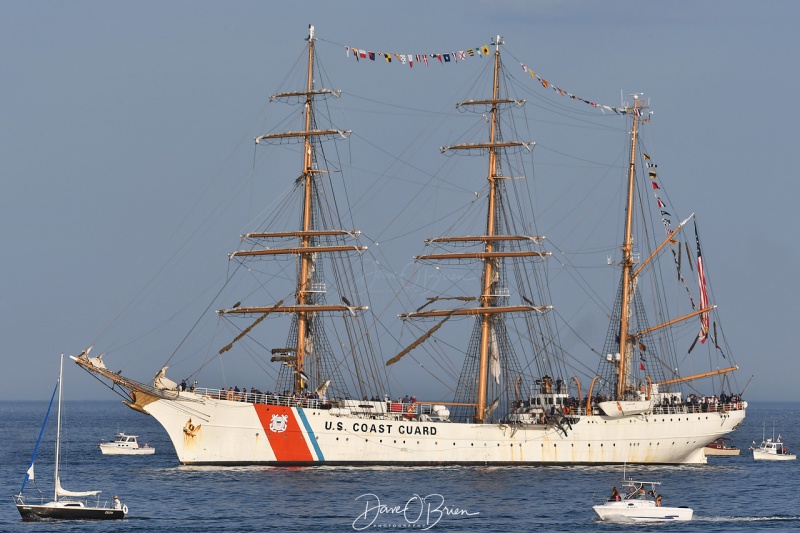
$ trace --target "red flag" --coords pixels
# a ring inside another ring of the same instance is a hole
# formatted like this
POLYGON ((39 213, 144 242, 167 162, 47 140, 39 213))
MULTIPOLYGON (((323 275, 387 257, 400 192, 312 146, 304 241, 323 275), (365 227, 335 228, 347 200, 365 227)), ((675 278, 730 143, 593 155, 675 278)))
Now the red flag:
POLYGON ((644 371, 645 369, 644 365, 641 361, 640 363, 640 370, 644 371))
POLYGON ((656 182, 654 181, 652 181, 651 184, 653 189, 660 189, 660 188, 656 182))
MULTIPOLYGON (((701 251, 695 221, 695 227, 697 251, 697 262, 700 297, 700 308, 703 309, 707 308, 709 303, 707 294, 705 274, 701 255, 701 251)), ((701 343, 705 342, 707 338, 709 329, 709 317, 707 312, 705 312, 700 314, 701 324, 701 330, 698 336, 699 336, 701 343)))

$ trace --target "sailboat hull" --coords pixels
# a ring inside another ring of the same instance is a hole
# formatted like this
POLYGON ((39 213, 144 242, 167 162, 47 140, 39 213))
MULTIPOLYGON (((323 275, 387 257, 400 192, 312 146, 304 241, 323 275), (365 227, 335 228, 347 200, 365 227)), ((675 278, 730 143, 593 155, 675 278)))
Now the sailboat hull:
POLYGON ((24 521, 43 520, 100 520, 123 519, 126 513, 121 509, 114 509, 107 507, 88 507, 70 504, 71 502, 52 502, 47 504, 37 505, 31 505, 19 503, 15 505, 24 521))
POLYGON ((617 464, 621 463, 684 464, 706 463, 703 447, 738 427, 745 415, 745 409, 720 412, 653 414, 619 417, 597 415, 572 417, 569 424, 559 426, 540 424, 522 425, 457 423, 441 421, 359 417, 337 415, 334 410, 228 401, 182 393, 185 400, 158 399, 143 406, 167 431, 181 463, 197 465, 428 465, 617 464))

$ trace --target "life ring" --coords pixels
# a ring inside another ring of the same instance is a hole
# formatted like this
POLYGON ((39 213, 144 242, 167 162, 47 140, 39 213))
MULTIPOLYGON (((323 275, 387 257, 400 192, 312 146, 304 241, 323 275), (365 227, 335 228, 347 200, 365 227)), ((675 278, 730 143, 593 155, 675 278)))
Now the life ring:
POLYGON ((406 413, 414 413, 414 406, 411 404, 409 404, 406 408, 406 413))
POLYGON ((123 504, 122 508, 124 515, 127 515, 128 513, 128 508, 126 504, 123 504))

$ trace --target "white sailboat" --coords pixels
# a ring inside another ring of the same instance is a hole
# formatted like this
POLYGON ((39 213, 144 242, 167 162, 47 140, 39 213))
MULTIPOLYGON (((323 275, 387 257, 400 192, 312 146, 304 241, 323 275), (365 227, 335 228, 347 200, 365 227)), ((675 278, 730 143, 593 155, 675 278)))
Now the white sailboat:
POLYGON ((665 335, 693 316, 703 321, 702 342, 711 336, 707 318, 714 308, 702 294, 700 307, 652 326, 644 315, 641 277, 670 250, 678 259, 685 245, 683 223, 664 238, 653 232, 639 234, 632 215, 640 211, 638 188, 650 189, 649 177, 639 171, 638 128, 647 118, 645 101, 639 97, 619 112, 631 120, 630 157, 626 168, 621 277, 601 361, 587 388, 566 362, 541 265, 548 256, 544 237, 531 234, 535 226, 521 210, 527 203, 524 177, 512 174, 527 168, 510 158, 529 154, 536 143, 519 140, 503 117, 526 102, 503 93, 502 38, 498 35, 484 52, 493 67, 488 96, 459 102, 457 109, 476 112, 480 141, 447 146, 442 152, 488 155, 488 173, 475 179, 486 186, 474 203, 481 226, 471 232, 434 237, 425 242, 438 250, 414 258, 419 263, 475 265, 474 281, 431 297, 414 311, 400 315, 407 325, 429 322, 418 338, 384 364, 393 365, 413 350, 423 350, 442 327, 470 320, 473 330, 462 348, 451 350, 464 366, 444 399, 386 399, 388 388, 373 335, 365 327, 367 312, 350 256, 366 253, 359 231, 346 229, 338 209, 342 199, 329 192, 329 174, 343 167, 328 163, 321 141, 347 138, 349 131, 317 124, 329 114, 314 111, 327 98, 340 92, 316 87, 314 29, 310 27, 304 89, 274 95, 271 100, 299 102, 303 107, 303 129, 257 136, 256 145, 296 142, 302 146, 300 176, 290 175, 298 198, 268 216, 262 228, 242 236, 243 248, 228 255, 251 275, 290 256, 296 270, 282 264, 247 296, 260 295, 268 302, 239 302, 216 311, 223 320, 251 319, 219 354, 257 333, 262 320, 289 317, 285 343, 271 350, 256 340, 266 363, 275 363, 279 375, 271 392, 177 386, 162 368, 151 383, 130 379, 85 354, 72 358, 84 369, 108 379, 130 408, 152 416, 165 428, 181 463, 200 465, 313 465, 317 464, 390 465, 705 463, 704 446, 738 428, 748 405, 728 386, 715 402, 699 402, 681 394, 681 386, 693 379, 726 376, 736 365, 689 376, 677 374, 676 340, 665 335), (647 237, 656 241, 648 258, 638 261, 647 237), (287 283, 277 291, 263 291, 266 284, 287 283))
POLYGON ((23 520, 60 519, 74 520, 83 519, 123 519, 128 511, 127 506, 121 503, 118 497, 114 496, 113 502, 101 502, 100 495, 101 491, 73 491, 62 488, 60 477, 61 411, 62 395, 63 355, 61 361, 58 381, 49 405, 45 419, 20 491, 14 498, 16 506, 23 520), (34 463, 56 392, 58 392, 57 421, 57 428, 55 446, 54 473, 54 491, 52 500, 48 500, 37 486, 38 497, 32 497, 24 494, 26 485, 30 481, 35 483, 34 472, 34 463))

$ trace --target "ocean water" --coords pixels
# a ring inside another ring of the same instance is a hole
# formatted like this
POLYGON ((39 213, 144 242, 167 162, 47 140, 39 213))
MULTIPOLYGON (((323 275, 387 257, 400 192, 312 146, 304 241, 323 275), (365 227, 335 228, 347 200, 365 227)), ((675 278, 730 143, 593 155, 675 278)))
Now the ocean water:
MULTIPOLYGON (((0 506, 0 532, 126 532, 137 531, 206 532, 427 530, 432 531, 686 531, 719 532, 784 531, 800 529, 800 503, 795 490, 800 472, 800 462, 754 462, 747 449, 754 439, 760 441, 766 424, 767 437, 780 433, 792 451, 800 451, 800 403, 752 403, 744 424, 732 436, 732 444, 743 450, 739 457, 710 457, 707 466, 628 467, 627 475, 661 481, 665 505, 686 505, 695 509, 693 522, 643 525, 598 522, 591 507, 602 501, 623 476, 622 467, 447 467, 443 468, 337 467, 280 468, 264 467, 187 467, 179 464, 164 430, 150 417, 132 411, 118 402, 64 402, 62 485, 71 490, 103 490, 103 499, 118 494, 130 510, 124 521, 94 522, 21 522, 11 497, 19 491, 46 410, 47 402, 0 402, 0 481, 6 504, 0 506), (140 435, 140 441, 156 448, 155 456, 102 456, 96 444, 111 439, 119 431, 140 435)), ((46 495, 52 494, 54 424, 47 428, 36 462, 36 483, 46 495)))

